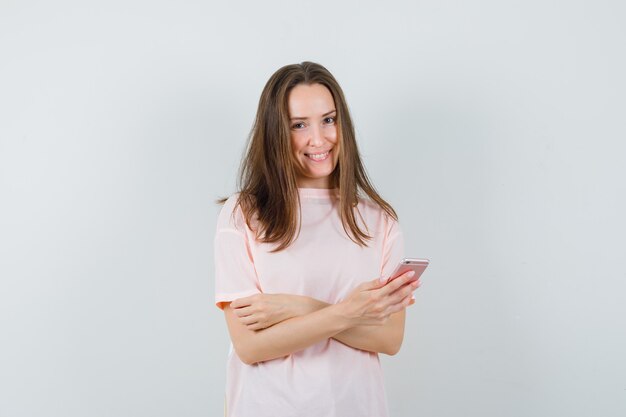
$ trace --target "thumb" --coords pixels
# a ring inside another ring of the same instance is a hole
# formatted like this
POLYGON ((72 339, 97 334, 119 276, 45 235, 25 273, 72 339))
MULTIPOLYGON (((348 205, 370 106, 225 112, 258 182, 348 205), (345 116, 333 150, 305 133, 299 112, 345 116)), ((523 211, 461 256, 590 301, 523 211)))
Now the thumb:
POLYGON ((387 282, 387 278, 383 276, 381 276, 365 283, 365 289, 371 290, 372 289, 377 289, 383 287, 387 282))

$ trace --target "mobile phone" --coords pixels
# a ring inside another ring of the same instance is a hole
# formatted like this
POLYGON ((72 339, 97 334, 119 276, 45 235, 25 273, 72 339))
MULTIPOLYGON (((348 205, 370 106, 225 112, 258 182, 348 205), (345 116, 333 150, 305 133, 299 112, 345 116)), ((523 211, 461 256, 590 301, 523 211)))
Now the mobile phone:
POLYGON ((422 274, 429 264, 429 259, 409 258, 403 258, 400 262, 396 268, 392 273, 387 280, 388 282, 411 270, 415 271, 415 274, 410 281, 415 281, 419 279, 422 274))

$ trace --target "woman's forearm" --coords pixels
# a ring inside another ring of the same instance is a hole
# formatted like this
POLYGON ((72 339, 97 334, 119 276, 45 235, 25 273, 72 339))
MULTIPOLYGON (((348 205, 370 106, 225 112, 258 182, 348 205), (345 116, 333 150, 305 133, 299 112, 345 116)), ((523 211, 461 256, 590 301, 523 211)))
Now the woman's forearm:
MULTIPOLYGON (((404 331, 405 311, 403 310, 399 312, 391 315, 387 324, 380 326, 356 326, 348 328, 332 336, 335 340, 352 347, 363 350, 388 354, 393 355, 398 352, 402 343, 404 331)), ((311 297, 294 295, 298 300, 298 311, 294 312, 297 316, 309 314, 332 305, 311 297)))
POLYGON ((229 306, 224 307, 226 316, 235 349, 241 360, 248 364, 279 358, 301 350, 318 342, 330 338, 352 326, 349 319, 343 314, 341 305, 337 304, 319 308, 307 314, 290 318, 265 329, 254 331, 248 330, 240 323, 229 306))

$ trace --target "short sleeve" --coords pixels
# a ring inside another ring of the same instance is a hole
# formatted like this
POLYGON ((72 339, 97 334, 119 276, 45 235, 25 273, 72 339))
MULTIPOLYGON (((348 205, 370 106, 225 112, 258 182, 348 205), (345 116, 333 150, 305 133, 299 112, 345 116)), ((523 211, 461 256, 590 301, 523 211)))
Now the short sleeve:
POLYGON ((218 219, 214 243, 215 287, 215 303, 218 308, 223 309, 224 303, 261 292, 247 233, 243 224, 240 210, 236 210, 233 214, 236 199, 232 195, 223 206, 218 219))
POLYGON ((399 224, 396 220, 386 215, 384 240, 382 245, 383 249, 381 272, 381 276, 389 277, 399 263, 404 257, 404 236, 399 224))

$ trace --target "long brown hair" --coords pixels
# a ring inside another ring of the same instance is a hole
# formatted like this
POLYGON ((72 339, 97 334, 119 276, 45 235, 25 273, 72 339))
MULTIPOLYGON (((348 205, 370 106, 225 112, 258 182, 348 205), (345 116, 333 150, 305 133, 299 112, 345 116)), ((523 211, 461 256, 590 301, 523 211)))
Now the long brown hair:
MULTIPOLYGON (((272 252, 284 250, 294 241, 299 231, 300 202, 292 153, 289 123, 288 101, 289 93, 298 84, 320 84, 328 88, 333 97, 337 112, 339 152, 337 165, 331 176, 331 185, 339 189, 339 210, 344 230, 350 239, 361 246, 367 246, 366 241, 372 238, 357 225, 356 214, 360 190, 396 221, 398 216, 391 205, 381 198, 372 185, 361 160, 355 138, 355 132, 342 89, 329 71, 320 64, 306 61, 299 64, 286 65, 276 71, 270 78, 262 91, 254 124, 249 136, 245 155, 241 162, 238 181, 239 195, 236 205, 240 205, 247 224, 251 228, 251 219, 256 215, 255 222, 258 226, 255 231, 257 240, 267 243, 280 243, 272 252)), ((227 198, 221 198, 216 202, 223 204, 227 198)))

